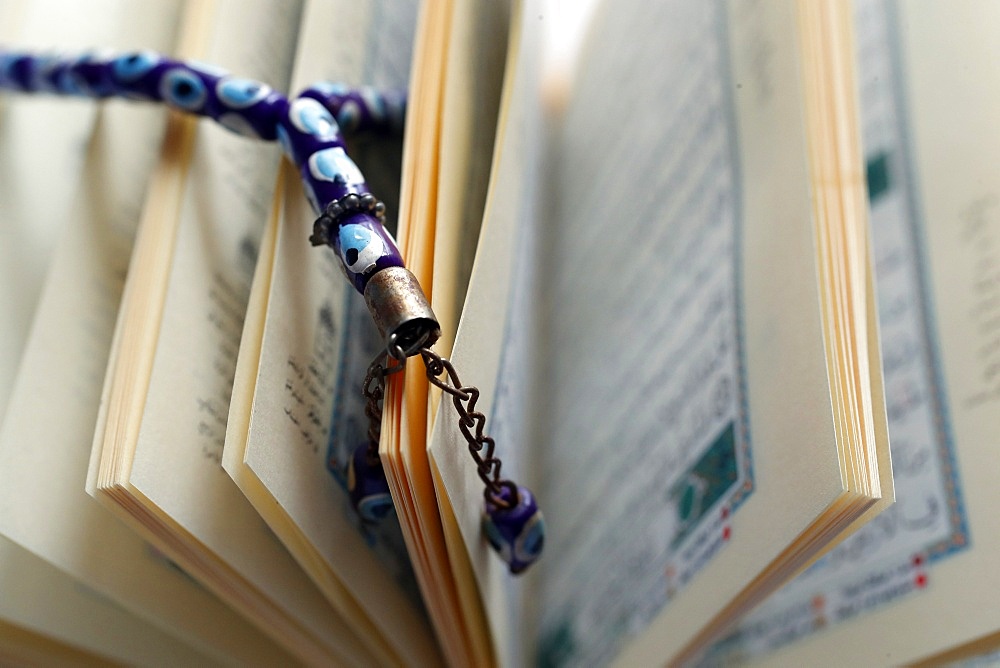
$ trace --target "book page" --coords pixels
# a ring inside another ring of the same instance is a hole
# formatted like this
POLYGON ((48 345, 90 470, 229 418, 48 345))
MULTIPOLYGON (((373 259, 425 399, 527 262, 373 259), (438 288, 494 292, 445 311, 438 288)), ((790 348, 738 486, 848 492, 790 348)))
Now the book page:
MULTIPOLYGON (((580 98, 614 76, 615 64, 584 60, 576 100, 572 98, 553 161, 564 166, 554 183, 561 236, 546 238, 548 302, 562 305, 545 325, 547 339, 560 342, 543 365, 553 376, 545 387, 552 393, 546 451, 541 454, 542 483, 538 494, 550 521, 542 581, 540 657, 606 662, 620 649, 624 633, 637 633, 674 600, 719 552, 732 553, 728 543, 741 539, 741 507, 754 491, 747 389, 744 284, 743 214, 737 140, 723 6, 688 3, 670 13, 678 34, 656 38, 673 45, 665 54, 652 39, 634 39, 628 65, 663 58, 663 75, 636 79, 635 87, 614 93, 633 107, 653 108, 672 98, 663 114, 629 120, 627 133, 601 133, 607 140, 584 139, 585 128, 619 123, 610 101, 591 112, 580 98), (603 186, 585 194, 593 181, 603 186), (614 193, 630 193, 627 203, 614 193)), ((654 14, 644 19, 654 25, 666 22, 654 14)), ((701 619, 714 603, 706 600, 701 619)))
MULTIPOLYGON (((679 3, 655 25, 676 25, 684 33, 667 39, 605 13, 599 37, 634 41, 625 64, 594 61, 610 47, 595 39, 586 45, 580 80, 557 151, 557 219, 563 222, 544 252, 550 268, 546 338, 558 345, 549 352, 550 401, 542 402, 543 435, 541 500, 561 523, 550 534, 542 577, 540 656, 557 661, 606 660, 622 649, 622 663, 686 660, 742 610, 820 553, 850 522, 836 519, 846 503, 859 502, 849 516, 882 508, 845 479, 831 404, 833 381, 824 334, 838 325, 819 293, 821 258, 843 263, 859 283, 850 286, 857 348, 846 348, 862 360, 851 381, 881 402, 881 374, 865 372, 875 335, 873 301, 866 291, 865 211, 840 211, 828 205, 851 183, 850 170, 832 166, 838 189, 819 178, 803 137, 807 112, 795 4, 789 3, 679 3), (622 70, 653 61, 671 63, 618 94, 630 101, 626 111, 600 99, 601 84, 622 70), (860 257, 816 252, 820 234, 848 237, 860 230, 860 257), (587 141, 586 128, 621 124, 629 130, 611 142, 587 141), (627 201, 585 190, 595 180, 611 191, 631 193, 627 201), (815 188, 826 188, 827 211, 813 210, 815 188)), ((888 502, 892 496, 882 411, 861 403, 875 436, 869 461, 888 502)))
MULTIPOLYGON (((390 662, 423 664, 441 661, 422 607, 397 521, 392 517, 374 527, 360 523, 346 492, 346 467, 354 448, 365 441, 368 427, 361 390, 367 367, 381 345, 363 299, 343 278, 338 259, 328 248, 312 248, 306 241, 315 217, 291 171, 285 180, 284 204, 267 231, 276 238, 267 254, 262 253, 241 348, 224 464, 294 555, 337 608, 353 610, 347 617, 359 632, 374 636, 390 662)), ((407 84, 417 5, 381 2, 349 3, 313 0, 307 6, 292 88, 321 81, 399 89, 407 84), (356 27, 332 41, 325 26, 337 20, 356 27)), ((390 219, 398 212, 400 138, 372 135, 351 140, 352 152, 375 194, 385 201, 390 219)))
MULTIPOLYGON (((21 580, 23 593, 45 573, 66 593, 65 609, 79 612, 93 607, 92 616, 117 625, 106 634, 120 641, 126 631, 136 637, 122 646, 133 651, 151 631, 111 601, 214 656, 287 657, 257 635, 229 609, 197 585, 86 495, 83 489, 103 371, 132 238, 148 176, 162 136, 164 112, 150 106, 109 103, 103 108, 91 101, 69 101, 67 109, 88 122, 89 138, 54 135, 82 158, 65 164, 80 171, 60 183, 58 198, 41 197, 42 211, 67 196, 66 212, 54 217, 67 225, 46 242, 56 248, 16 382, 11 381, 10 410, 0 432, 0 531, 4 536, 4 574, 13 581, 21 580)), ((75 38, 112 48, 171 49, 180 7, 176 2, 155 2, 140 8, 129 3, 105 2, 99 20, 81 24, 75 38)), ((82 636, 93 635, 92 618, 84 613, 74 626, 82 636)), ((53 168, 29 171, 38 184, 51 183, 53 168)), ((67 614, 52 613, 54 632, 66 624, 67 614)), ((108 642, 99 634, 83 646, 99 649, 108 642)), ((40 608, 53 599, 47 590, 35 593, 40 608)), ((46 146, 45 130, 39 128, 40 145, 46 146)), ((47 48, 64 42, 55 34, 47 48)), ((68 101, 49 99, 54 106, 68 101)))
MULTIPOLYGON (((4 537, 0 537, 0 614, 0 625, 11 624, 69 645, 99 655, 104 663, 110 660, 130 665, 193 665, 222 664, 222 657, 200 652, 175 637, 139 618, 96 591, 82 585, 75 579, 4 537)), ((4 629, 0 629, 0 662, 20 661, 9 665, 22 665, 23 657, 10 657, 4 629)), ((39 665, 54 665, 54 658, 44 647, 36 659, 39 665)))
MULTIPOLYGON (((400 221, 399 242, 406 262, 435 308, 442 306, 442 337, 435 346, 443 353, 449 351, 456 308, 464 290, 459 255, 477 234, 478 216, 483 182, 468 190, 460 185, 489 162, 492 129, 485 128, 496 111, 482 108, 487 92, 495 99, 500 84, 497 59, 506 49, 503 43, 506 7, 498 5, 467 7, 463 3, 441 2, 428 4, 422 18, 411 86, 413 93, 408 114, 401 207, 406 214, 400 221), (476 77, 494 77, 488 81, 470 83, 476 77)), ((435 401, 420 359, 410 359, 407 373, 388 379, 379 450, 424 598, 450 663, 491 665, 496 659, 478 595, 470 584, 473 578, 449 501, 442 497, 442 484, 428 449, 428 429, 433 422, 435 401)))
MULTIPOLYGON (((463 305, 475 254, 491 170, 494 164, 494 145, 508 43, 507 26, 511 11, 508 2, 455 4, 446 68, 446 84, 441 114, 440 166, 434 239, 432 307, 441 327, 442 335, 435 348, 444 358, 449 355, 463 305)), ((434 391, 431 395, 431 416, 440 395, 434 391)))
POLYGON ((894 12, 886 1, 857 2, 858 56, 868 184, 880 305, 880 326, 897 499, 895 505, 845 541, 819 563, 773 596, 717 647, 715 656, 744 657, 773 650, 844 621, 920 592, 928 586, 934 564, 968 548, 970 539, 955 459, 957 453, 951 432, 930 303, 925 284, 926 262, 920 243, 919 203, 914 181, 913 147, 907 143, 907 117, 894 12))
POLYGON ((0 620, 0 660, 14 665, 18 664, 31 665, 46 662, 51 665, 101 666, 109 661, 105 658, 100 658, 96 655, 60 642, 27 629, 0 620))
POLYGON ((961 658, 961 644, 973 643, 970 653, 1000 646, 1000 622, 992 595, 998 585, 994 558, 998 549, 995 510, 998 500, 992 474, 998 431, 996 368, 998 340, 995 280, 996 245, 1000 237, 1000 178, 995 159, 998 148, 995 118, 985 111, 1000 101, 1000 82, 992 65, 1000 55, 987 27, 1000 18, 992 3, 903 3, 870 1, 859 3, 860 69, 862 76, 868 180, 877 257, 887 395, 899 506, 848 541, 793 592, 797 601, 814 591, 818 599, 797 625, 779 616, 782 608, 770 606, 749 620, 742 639, 748 652, 782 646, 782 632, 799 641, 759 659, 766 665, 800 665, 817 657, 836 657, 837 663, 908 663, 952 649, 949 659, 961 658), (832 582, 826 577, 846 568, 851 570, 832 582))
MULTIPOLYGON (((400 221, 399 241, 409 270, 418 278, 441 326, 441 336, 433 346, 439 354, 449 355, 479 230, 497 130, 498 105, 509 46, 515 40, 508 35, 509 3, 432 3, 425 14, 411 82, 411 107, 408 115, 402 205, 410 214, 400 221)), ((440 481, 428 453, 428 430, 432 427, 439 393, 430 389, 420 360, 410 360, 406 377, 389 378, 379 449, 423 595, 450 662, 484 665, 495 660, 479 597, 473 586, 467 556, 448 502, 442 498, 440 481)))
MULTIPOLYGON (((0 98, 0 240, 0 315, 4 324, 0 331, 0 377, 13 378, 26 340, 37 300, 40 294, 54 239, 67 219, 72 197, 83 175, 81 168, 87 139, 93 125, 96 109, 90 102, 4 92, 0 98)), ((91 8, 62 0, 4 0, 0 5, 0 38, 5 47, 43 49, 55 48, 82 49, 98 44, 122 43, 116 34, 114 16, 123 3, 107 0, 91 8), (61 15, 65 20, 52 21, 51 16, 61 15)), ((9 397, 10 385, 3 382, 0 386, 0 417, 9 397)))
MULTIPOLYGON (((139 385, 126 399, 141 415, 141 422, 128 409, 99 421, 99 435, 88 482, 88 488, 200 581, 299 658, 310 662, 365 661, 371 658, 305 576, 220 466, 230 393, 246 300, 263 224, 269 215, 280 156, 277 146, 258 143, 206 122, 191 126, 192 135, 174 125, 176 143, 166 146, 158 188, 162 208, 147 208, 137 243, 120 316, 119 339, 130 343, 150 335, 140 351, 113 345, 114 364, 106 392, 116 401, 126 382, 139 385), (137 429, 125 445, 135 451, 116 486, 97 490, 100 456, 104 434, 130 419, 137 429), (171 231, 156 248, 145 242, 165 228, 171 231), (119 373, 123 353, 130 354, 131 374, 119 373), (165 258, 163 274, 148 267, 165 258)), ((200 59, 283 90, 287 87, 300 19, 300 3, 226 2, 203 6, 209 38, 200 59)))
MULTIPOLYGON (((0 532, 130 610, 213 654, 252 660, 288 658, 213 595, 203 589, 85 493, 84 487, 103 376, 133 238, 147 185, 163 136, 165 110, 153 106, 114 102, 103 106, 82 167, 86 176, 73 202, 73 221, 61 234, 0 437, 0 532), (38 484, 39 471, 44 471, 46 485, 38 484)), ((178 8, 170 2, 156 6, 120 8, 120 25, 129 27, 131 43, 114 45, 169 50, 173 41, 178 8), (143 18, 144 32, 132 27, 139 14, 143 18)))
MULTIPOLYGON (((832 419, 817 288, 816 257, 804 136, 787 129, 803 126, 794 13, 790 4, 728 8, 720 3, 674 3, 651 12, 604 8, 584 48, 578 83, 557 133, 540 201, 544 217, 536 277, 525 308, 538 308, 534 342, 508 348, 539 347, 529 382, 537 383, 527 424, 533 452, 519 463, 515 445, 497 445, 507 468, 540 471, 533 483, 549 526, 544 555, 532 591, 541 613, 529 639, 533 661, 607 663, 630 638, 643 634, 624 660, 645 663, 668 660, 838 497, 843 490, 832 419), (640 77, 621 77, 638 63, 657 63, 640 77)), ((509 613, 493 607, 490 556, 478 533, 478 517, 469 511, 461 522, 495 629, 509 613)), ((469 357, 496 356, 497 324, 470 317, 462 326, 456 361, 465 335, 485 343, 469 357)), ((469 473, 449 490, 456 507, 476 508, 479 485, 469 473)), ((493 416, 518 414, 502 405, 524 391, 515 378, 493 409, 493 416)), ((511 313, 502 331, 521 329, 524 313, 511 313)), ((532 244, 532 234, 523 232, 516 249, 532 244)), ((470 305, 489 293, 471 292, 470 305)))
MULTIPOLYGON (((499 408, 488 414, 487 432, 497 439, 498 454, 504 461, 503 473, 530 485, 530 467, 518 466, 528 444, 522 437, 525 401, 533 384, 518 384, 518 373, 526 370, 532 345, 506 355, 515 344, 505 343, 510 336, 522 344, 536 332, 530 320, 530 279, 536 258, 538 226, 532 225, 542 137, 539 82, 541 47, 540 27, 526 2, 512 14, 510 50, 505 68, 505 80, 496 132, 494 158, 476 258, 469 291, 455 339, 452 359, 464 382, 480 388, 479 409, 496 404, 497 383, 514 384, 518 389, 503 406, 509 413, 501 416, 499 408), (503 368, 498 374, 504 347, 503 368)), ((463 539, 465 555, 456 555, 452 545, 448 546, 459 592, 475 586, 488 614, 489 632, 497 665, 525 665, 532 662, 522 654, 518 630, 522 611, 516 599, 523 590, 524 580, 512 578, 480 534, 482 485, 457 426, 457 416, 450 401, 444 401, 438 410, 428 448, 438 494, 447 498, 440 502, 446 540, 463 539), (469 559, 474 572, 464 577, 455 565, 469 559), (464 581, 474 575, 475 582, 464 581)))

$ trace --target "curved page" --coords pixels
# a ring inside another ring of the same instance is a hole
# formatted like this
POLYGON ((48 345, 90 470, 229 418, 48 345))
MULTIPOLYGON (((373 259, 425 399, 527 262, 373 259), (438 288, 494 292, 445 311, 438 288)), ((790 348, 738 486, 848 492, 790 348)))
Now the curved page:
MULTIPOLYGON (((398 526, 391 517, 376 528, 360 524, 346 493, 346 461, 368 431, 361 388, 367 366, 378 347, 377 335, 361 296, 344 280, 336 258, 329 248, 312 248, 306 241, 316 214, 310 209, 292 170, 286 170, 281 203, 269 225, 256 272, 241 346, 223 463, 229 473, 328 599, 387 662, 420 665, 441 661, 425 616, 398 526)), ((313 0, 307 4, 293 78, 293 88, 323 80, 398 89, 406 87, 416 18, 415 4, 313 0), (327 26, 338 23, 343 30, 332 40, 327 26)), ((353 151, 375 194, 386 201, 390 218, 398 211, 400 142, 398 137, 358 137, 353 151)))
MULTIPOLYGON (((5 224, 26 225, 30 234, 44 233, 47 225, 62 224, 57 235, 50 230, 44 244, 56 248, 16 381, 11 383, 9 411, 0 431, 0 522, 4 602, 13 622, 127 662, 193 660, 194 651, 167 637, 168 632, 217 660, 227 657, 280 659, 287 656, 86 495, 83 489, 105 362, 136 221, 163 131, 165 112, 151 107, 61 99, 31 100, 45 104, 21 107, 18 98, 4 96, 8 113, 0 118, 0 127, 31 143, 36 157, 20 156, 16 146, 4 145, 1 160, 18 160, 18 179, 3 180, 3 188, 31 179, 38 206, 30 220, 18 221, 9 208, 5 224), (48 211, 62 205, 58 215, 48 211)), ((76 16, 76 3, 28 3, 22 8, 23 34, 3 41, 12 44, 83 49, 99 43, 116 49, 139 48, 171 49, 181 8, 178 2, 162 1, 139 7, 125 2, 103 2, 76 16), (72 36, 58 34, 62 25, 73 25, 72 36), (52 12, 61 12, 64 22, 50 21, 52 12)), ((42 269, 47 263, 35 255, 26 238, 18 257, 42 269)), ((32 291, 32 277, 20 275, 9 283, 26 295, 32 291)), ((8 207, 27 204, 2 196, 0 200, 8 207)))
MULTIPOLYGON (((268 214, 280 156, 278 148, 240 137, 208 122, 174 118, 147 200, 124 291, 88 484, 88 489, 191 575, 298 658, 315 663, 365 661, 371 659, 220 467, 232 379, 249 284, 261 231, 268 214)), ((203 39, 195 47, 202 59, 285 90, 300 19, 299 2, 224 2, 194 4, 202 14, 203 39)))

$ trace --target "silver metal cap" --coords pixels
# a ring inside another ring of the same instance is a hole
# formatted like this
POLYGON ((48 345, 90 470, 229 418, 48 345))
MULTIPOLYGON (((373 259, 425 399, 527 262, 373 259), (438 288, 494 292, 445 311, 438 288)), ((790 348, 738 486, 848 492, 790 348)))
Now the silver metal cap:
POLYGON ((416 354, 418 348, 431 346, 440 336, 440 326, 415 276, 404 267, 388 267, 377 272, 369 280, 363 293, 370 312, 386 344, 397 346, 408 354, 416 354))

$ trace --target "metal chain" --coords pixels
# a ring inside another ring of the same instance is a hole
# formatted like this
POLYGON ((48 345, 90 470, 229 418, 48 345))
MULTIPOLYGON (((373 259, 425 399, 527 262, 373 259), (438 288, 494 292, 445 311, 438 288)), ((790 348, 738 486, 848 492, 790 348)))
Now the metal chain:
POLYGON ((452 363, 428 348, 420 348, 419 353, 425 364, 427 377, 430 382, 450 396, 459 415, 459 427, 468 444, 469 452, 476 464, 478 474, 485 485, 484 495, 487 501, 501 508, 510 508, 516 505, 518 501, 517 485, 500 477, 502 461, 494 455, 495 441, 484 433, 486 417, 482 412, 475 410, 480 393, 479 389, 473 386, 463 386, 452 363), (511 494, 505 497, 502 492, 506 488, 511 494))
POLYGON ((488 502, 499 508, 508 509, 517 505, 519 496, 517 484, 501 478, 502 461, 494 454, 496 441, 485 433, 486 416, 475 408, 481 391, 473 386, 463 386, 452 363, 427 347, 419 347, 422 343, 408 350, 403 350, 391 337, 387 349, 377 355, 368 368, 363 387, 363 393, 367 401, 365 411, 369 421, 369 443, 368 458, 371 463, 377 462, 386 376, 403 370, 405 358, 418 353, 424 362, 428 381, 450 396, 459 416, 459 428, 468 444, 469 452, 475 462, 478 475, 485 485, 484 496, 488 502), (397 360, 396 364, 389 366, 389 360, 397 360))

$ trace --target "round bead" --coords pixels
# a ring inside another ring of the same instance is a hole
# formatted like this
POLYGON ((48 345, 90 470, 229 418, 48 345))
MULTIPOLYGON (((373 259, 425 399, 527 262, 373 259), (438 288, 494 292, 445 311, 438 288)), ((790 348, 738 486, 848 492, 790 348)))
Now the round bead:
MULTIPOLYGON (((516 486, 516 503, 511 507, 505 508, 491 501, 486 501, 482 521, 483 530, 490 544, 507 564, 511 573, 518 574, 526 569, 540 557, 544 543, 544 520, 533 495, 526 487, 516 486)), ((505 501, 514 501, 514 486, 504 486, 499 496, 505 501)))
POLYGON ((367 443, 356 448, 348 465, 347 478, 347 485, 349 497, 354 508, 364 523, 378 523, 395 510, 382 464, 377 460, 372 461, 369 457, 369 447, 367 443))
POLYGON ((208 98, 208 90, 200 77, 192 71, 183 67, 176 67, 166 72, 161 82, 159 91, 162 99, 168 104, 186 111, 197 112, 203 107, 208 98))

